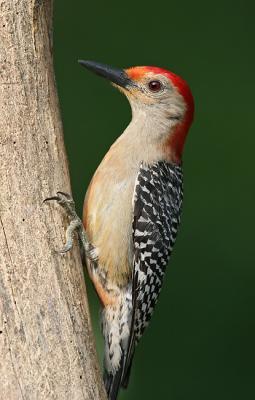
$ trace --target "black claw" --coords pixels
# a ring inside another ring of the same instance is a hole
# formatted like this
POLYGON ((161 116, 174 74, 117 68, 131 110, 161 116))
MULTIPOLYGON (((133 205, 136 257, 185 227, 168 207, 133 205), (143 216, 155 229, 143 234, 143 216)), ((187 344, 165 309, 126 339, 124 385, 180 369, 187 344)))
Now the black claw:
POLYGON ((44 203, 48 201, 54 200, 59 201, 60 200, 58 196, 52 196, 54 197, 50 197, 43 200, 43 204, 44 203))
POLYGON ((73 200, 71 196, 72 195, 68 195, 70 194, 64 192, 58 191, 56 195, 57 196, 54 196, 47 198, 43 200, 43 203, 45 203, 45 202, 54 200, 59 202, 60 204, 63 201, 73 202, 73 200), (62 198, 64 197, 65 199, 62 198))
POLYGON ((70 194, 64 192, 58 191, 57 194, 63 195, 65 197, 70 200, 72 200, 72 196, 71 198, 70 194))

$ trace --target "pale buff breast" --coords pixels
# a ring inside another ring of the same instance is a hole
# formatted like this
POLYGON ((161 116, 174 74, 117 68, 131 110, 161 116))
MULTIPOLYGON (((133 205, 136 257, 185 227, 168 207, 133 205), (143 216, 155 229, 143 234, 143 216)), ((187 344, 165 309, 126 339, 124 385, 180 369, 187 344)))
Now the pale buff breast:
POLYGON ((91 242, 98 250, 100 267, 108 273, 108 280, 115 284, 125 285, 132 272, 133 254, 132 232, 133 212, 133 207, 132 203, 135 184, 141 161, 150 164, 163 158, 171 162, 171 153, 164 155, 165 136, 159 132, 169 129, 167 125, 157 126, 152 116, 149 120, 148 115, 141 109, 133 119, 125 131, 112 146, 99 166, 91 182, 85 198, 83 222, 91 242), (155 131, 158 133, 155 140, 155 131))
POLYGON ((130 277, 132 270, 132 260, 133 256, 132 239, 132 231, 133 209, 132 202, 136 177, 139 169, 139 163, 130 163, 129 158, 117 151, 118 157, 116 157, 115 152, 110 150, 98 168, 92 180, 86 195, 84 206, 84 225, 89 237, 89 239, 98 252, 100 268, 106 271, 108 275, 108 279, 114 284, 125 285, 130 277))

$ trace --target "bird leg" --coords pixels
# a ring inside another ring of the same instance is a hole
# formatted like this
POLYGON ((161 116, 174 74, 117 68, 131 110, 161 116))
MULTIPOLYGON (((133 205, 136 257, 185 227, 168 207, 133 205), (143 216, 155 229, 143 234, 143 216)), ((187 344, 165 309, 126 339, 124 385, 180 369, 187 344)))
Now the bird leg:
POLYGON ((82 259, 85 256, 91 258, 92 245, 90 244, 81 220, 78 216, 75 209, 75 204, 73 198, 69 194, 59 191, 56 195, 52 197, 46 198, 43 202, 51 201, 55 200, 65 210, 67 214, 70 219, 70 223, 66 230, 66 242, 64 247, 60 250, 58 252, 62 254, 67 252, 71 250, 73 245, 73 241, 74 233, 77 231, 80 248, 82 255, 82 259))

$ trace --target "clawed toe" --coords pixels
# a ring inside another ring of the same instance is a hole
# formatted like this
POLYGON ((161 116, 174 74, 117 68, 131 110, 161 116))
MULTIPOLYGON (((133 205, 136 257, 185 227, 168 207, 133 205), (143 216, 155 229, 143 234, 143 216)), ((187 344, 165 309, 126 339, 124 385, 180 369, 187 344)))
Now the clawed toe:
POLYGON ((43 203, 48 201, 55 200, 59 202, 61 205, 61 203, 65 204, 68 203, 74 205, 74 202, 72 196, 69 194, 64 192, 58 191, 55 196, 50 197, 43 200, 43 203))
POLYGON ((70 217, 74 218, 76 215, 75 208, 75 204, 73 199, 71 195, 67 193, 59 191, 58 191, 55 196, 50 197, 45 199, 43 202, 44 203, 48 202, 49 201, 57 201, 59 205, 61 205, 67 212, 70 217))
POLYGON ((58 201, 61 201, 65 203, 67 202, 71 204, 75 204, 74 203, 72 196, 70 194, 63 192, 59 191, 57 192, 57 196, 60 200, 58 201))
POLYGON ((64 254, 70 251, 72 248, 73 243, 69 244, 66 244, 62 249, 58 250, 56 250, 56 253, 60 254, 64 254))
POLYGON ((59 205, 63 207, 67 213, 70 219, 70 223, 66 230, 66 243, 63 249, 57 251, 57 253, 63 254, 67 252, 72 249, 73 243, 73 237, 75 232, 79 233, 78 234, 79 240, 81 244, 84 248, 86 253, 89 247, 87 239, 86 234, 83 228, 82 222, 76 213, 75 208, 75 204, 70 194, 64 192, 58 191, 55 196, 50 197, 45 199, 43 203, 50 201, 57 201, 59 205))
POLYGON ((45 198, 43 201, 43 203, 47 203, 46 202, 54 200, 59 201, 60 200, 58 196, 51 196, 53 197, 45 198))

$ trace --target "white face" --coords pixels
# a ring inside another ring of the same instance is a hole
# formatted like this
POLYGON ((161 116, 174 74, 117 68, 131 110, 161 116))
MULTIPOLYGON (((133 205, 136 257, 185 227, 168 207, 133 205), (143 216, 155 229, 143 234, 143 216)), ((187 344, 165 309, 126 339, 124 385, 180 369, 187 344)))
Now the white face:
POLYGON ((170 150, 167 150, 167 155, 163 155, 163 148, 167 140, 174 130, 175 127, 182 122, 185 114, 186 108, 183 98, 165 75, 148 72, 141 79, 131 80, 131 84, 124 88, 114 84, 128 99, 132 110, 132 120, 121 136, 120 136, 115 145, 119 145, 126 149, 132 163, 136 164, 137 160, 141 160, 141 152, 143 161, 150 163, 159 160, 165 159, 171 161, 174 157, 170 150))
POLYGON ((123 90, 131 105, 134 118, 135 114, 141 110, 146 113, 148 118, 165 120, 165 123, 169 122, 169 126, 175 125, 184 119, 186 110, 186 106, 182 96, 166 76, 149 72, 141 79, 136 81, 132 87, 123 90))

